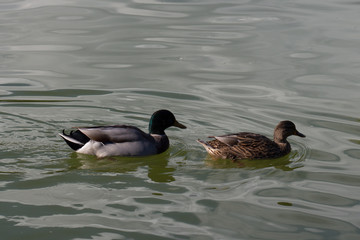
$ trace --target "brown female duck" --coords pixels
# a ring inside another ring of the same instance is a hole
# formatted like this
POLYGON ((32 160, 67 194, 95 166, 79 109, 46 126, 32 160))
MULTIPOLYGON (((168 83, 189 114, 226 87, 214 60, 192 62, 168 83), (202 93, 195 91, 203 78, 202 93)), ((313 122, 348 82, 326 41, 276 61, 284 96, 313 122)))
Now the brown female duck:
POLYGON ((216 139, 206 142, 199 140, 197 140, 206 150, 212 157, 217 158, 238 160, 236 159, 266 159, 277 158, 288 154, 291 150, 290 144, 287 140, 287 137, 294 135, 301 137, 305 137, 306 136, 298 131, 297 130, 294 123, 286 120, 287 121, 282 121, 275 127, 274 134, 274 141, 262 135, 248 132, 243 132, 219 136, 209 136, 216 139))

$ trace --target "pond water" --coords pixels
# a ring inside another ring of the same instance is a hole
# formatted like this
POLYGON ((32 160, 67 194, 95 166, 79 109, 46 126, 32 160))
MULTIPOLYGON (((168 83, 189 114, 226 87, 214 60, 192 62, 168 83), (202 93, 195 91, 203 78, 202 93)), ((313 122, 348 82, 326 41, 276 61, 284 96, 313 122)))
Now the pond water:
POLYGON ((0 2, 0 227, 3 239, 102 239, 276 239, 280 240, 297 239, 360 239, 360 233, 360 73, 360 29, 359 20, 360 2, 336 0, 327 1, 301 0, 288 1, 236 0, 164 0, 100 1, 90 0, 68 1, 7 0, 0 2), (180 122, 186 125, 187 129, 168 128, 167 132, 171 143, 170 149, 163 154, 140 158, 110 158, 102 159, 74 153, 57 134, 63 130, 76 126, 90 126, 112 124, 132 124, 146 131, 151 113, 164 108, 172 111, 180 122), (275 125, 283 119, 290 119, 307 138, 290 137, 293 150, 288 156, 273 160, 242 161, 238 163, 223 160, 213 161, 195 140, 232 132, 249 131, 271 136, 275 125))

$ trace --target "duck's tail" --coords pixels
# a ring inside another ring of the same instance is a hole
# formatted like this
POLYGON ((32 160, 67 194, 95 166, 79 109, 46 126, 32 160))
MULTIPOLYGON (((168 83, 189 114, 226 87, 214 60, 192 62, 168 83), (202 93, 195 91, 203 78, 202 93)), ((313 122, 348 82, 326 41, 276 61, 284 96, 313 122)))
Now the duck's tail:
POLYGON ((70 147, 74 150, 76 151, 77 150, 84 146, 90 139, 84 134, 80 131, 78 130, 74 131, 70 131, 69 135, 68 133, 67 135, 63 129, 62 133, 59 133, 59 134, 65 141, 68 145, 70 147))
POLYGON ((212 153, 214 149, 213 148, 213 147, 206 142, 199 139, 195 140, 202 145, 205 149, 207 152, 212 153))

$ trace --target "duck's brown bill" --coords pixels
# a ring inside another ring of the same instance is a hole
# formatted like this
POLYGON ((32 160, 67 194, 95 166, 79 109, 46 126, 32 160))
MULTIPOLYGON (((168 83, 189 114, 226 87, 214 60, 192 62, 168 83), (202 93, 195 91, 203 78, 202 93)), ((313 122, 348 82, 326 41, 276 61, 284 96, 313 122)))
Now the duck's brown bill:
POLYGON ((300 137, 305 138, 306 136, 298 131, 295 131, 295 135, 300 137))
POLYGON ((186 129, 186 126, 182 124, 175 120, 174 124, 172 125, 182 129, 186 129))

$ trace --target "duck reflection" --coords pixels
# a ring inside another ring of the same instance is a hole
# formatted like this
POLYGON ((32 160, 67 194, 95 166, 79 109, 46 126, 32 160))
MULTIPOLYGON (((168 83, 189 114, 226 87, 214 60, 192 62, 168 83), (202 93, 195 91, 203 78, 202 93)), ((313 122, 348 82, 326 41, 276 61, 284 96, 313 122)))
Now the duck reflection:
POLYGON ((210 167, 215 168, 239 168, 260 169, 272 167, 286 171, 291 171, 295 169, 299 168, 303 166, 303 159, 299 158, 298 154, 295 152, 281 158, 271 159, 260 159, 256 160, 246 159, 239 160, 219 159, 215 159, 209 156, 205 159, 205 164, 210 167))
POLYGON ((139 167, 148 167, 148 176, 152 181, 157 182, 171 182, 175 180, 173 175, 175 168, 168 166, 168 160, 170 157, 170 152, 165 152, 165 153, 152 156, 144 157, 111 157, 99 159, 94 156, 81 154, 77 153, 72 153, 69 159, 68 158, 69 169, 87 169, 99 172, 128 173, 137 171, 139 167))

